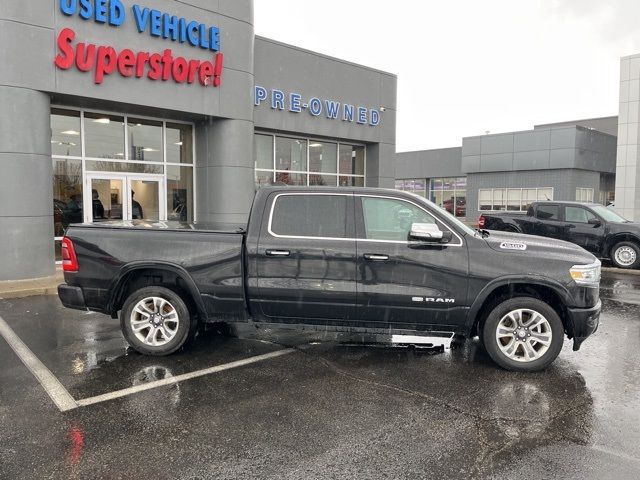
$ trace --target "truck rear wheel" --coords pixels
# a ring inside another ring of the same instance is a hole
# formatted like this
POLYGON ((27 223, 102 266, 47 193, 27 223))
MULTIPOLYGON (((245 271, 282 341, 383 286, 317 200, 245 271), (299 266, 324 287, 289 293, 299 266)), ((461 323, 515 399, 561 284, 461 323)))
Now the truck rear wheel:
POLYGON ((195 333, 196 322, 184 301, 177 293, 167 288, 156 286, 142 288, 134 292, 126 299, 121 312, 120 321, 123 334, 131 347, 142 354, 159 356, 168 355, 180 349, 195 333))
POLYGON ((618 267, 628 269, 636 268, 640 266, 640 247, 633 242, 623 241, 614 246, 611 251, 611 261, 618 267))
POLYGON ((490 313, 486 320, 482 333, 486 350, 492 359, 500 366, 508 370, 530 372, 545 369, 556 359, 562 348, 564 336, 564 328, 560 318, 553 308, 544 302, 535 298, 527 297, 517 297, 505 301, 496 306, 490 313))

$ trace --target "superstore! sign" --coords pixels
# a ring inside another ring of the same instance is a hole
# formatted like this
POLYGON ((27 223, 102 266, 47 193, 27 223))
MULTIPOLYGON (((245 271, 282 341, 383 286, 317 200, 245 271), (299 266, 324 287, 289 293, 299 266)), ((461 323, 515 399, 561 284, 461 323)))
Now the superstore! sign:
POLYGON ((126 48, 119 51, 109 45, 97 45, 79 41, 74 30, 66 27, 60 31, 57 38, 57 54, 54 62, 57 68, 64 70, 75 68, 83 72, 93 72, 95 84, 101 84, 106 76, 116 73, 124 77, 147 78, 151 80, 172 80, 177 83, 198 83, 204 86, 220 87, 221 83, 223 64, 223 55, 220 51, 220 33, 218 27, 208 25, 135 4, 128 11, 121 0, 59 0, 59 8, 65 16, 77 16, 82 19, 117 28, 124 24, 130 13, 139 33, 213 52, 213 60, 200 60, 174 56, 170 47, 160 52, 136 51, 126 48))

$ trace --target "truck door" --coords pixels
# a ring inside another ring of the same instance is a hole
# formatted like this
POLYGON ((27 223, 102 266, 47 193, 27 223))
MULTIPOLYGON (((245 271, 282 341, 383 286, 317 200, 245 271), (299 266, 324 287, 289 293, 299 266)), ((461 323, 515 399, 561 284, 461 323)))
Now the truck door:
POLYGON ((559 239, 564 239, 566 235, 566 226, 560 219, 560 204, 551 204, 543 203, 537 205, 535 211, 537 220, 534 229, 534 234, 541 236, 559 239))
POLYGON ((565 240, 574 243, 595 254, 600 254, 602 247, 602 241, 605 236, 604 231, 605 227, 604 222, 600 219, 591 211, 583 207, 566 205, 564 209, 565 213, 564 219, 566 224, 566 236, 565 240))
POLYGON ((454 231, 417 203, 406 199, 381 196, 355 195, 357 236, 358 318, 364 323, 373 326, 419 329, 427 325, 441 327, 446 330, 448 326, 460 326, 465 320, 468 274, 468 249, 462 238, 454 233, 450 244, 408 242, 408 236, 412 223, 436 223, 442 231, 454 231))
POLYGON ((345 193, 274 192, 268 199, 254 257, 249 259, 255 269, 249 276, 249 286, 255 283, 256 289, 249 291, 253 310, 261 314, 262 320, 272 322, 325 324, 327 319, 338 319, 345 323, 355 319, 356 305, 356 268, 353 194, 349 192, 345 193))

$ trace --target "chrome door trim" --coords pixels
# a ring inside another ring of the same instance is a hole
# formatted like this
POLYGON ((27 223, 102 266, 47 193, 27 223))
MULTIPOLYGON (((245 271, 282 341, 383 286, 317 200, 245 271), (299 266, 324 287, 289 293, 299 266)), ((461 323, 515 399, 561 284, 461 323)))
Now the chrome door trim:
POLYGON ((269 215, 267 230, 270 235, 276 238, 305 239, 314 240, 352 241, 378 243, 414 245, 423 244, 422 242, 415 242, 395 240, 384 240, 360 238, 322 237, 306 236, 282 235, 274 233, 272 229, 272 223, 275 206, 279 197, 283 196, 306 195, 342 196, 351 197, 362 197, 379 198, 397 200, 412 204, 435 218, 435 220, 451 232, 459 241, 459 243, 453 243, 446 244, 434 243, 433 246, 461 247, 465 244, 457 232, 435 214, 429 211, 422 206, 410 200, 394 196, 369 194, 322 192, 284 192, 276 195, 272 202, 269 215))

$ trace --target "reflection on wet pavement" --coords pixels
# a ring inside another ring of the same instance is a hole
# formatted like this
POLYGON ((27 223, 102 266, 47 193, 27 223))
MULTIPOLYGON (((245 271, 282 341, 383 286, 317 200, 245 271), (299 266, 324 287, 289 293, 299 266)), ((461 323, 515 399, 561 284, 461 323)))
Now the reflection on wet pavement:
POLYGON ((474 340, 440 354, 403 349, 340 345, 328 339, 282 333, 239 339, 209 331, 199 337, 190 350, 165 358, 144 357, 127 349, 115 319, 62 309, 54 296, 0 302, 0 314, 77 399, 146 383, 280 349, 282 344, 300 347, 298 352, 261 363, 167 386, 64 413, 58 412, 33 378, 0 339, 0 478, 413 478, 640 478, 640 286, 640 276, 604 274, 602 293, 604 308, 599 331, 574 353, 568 340, 559 358, 548 371, 531 374, 505 372, 495 366, 474 340))

